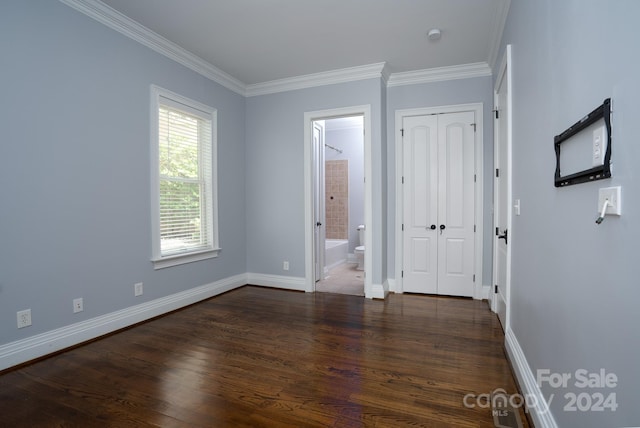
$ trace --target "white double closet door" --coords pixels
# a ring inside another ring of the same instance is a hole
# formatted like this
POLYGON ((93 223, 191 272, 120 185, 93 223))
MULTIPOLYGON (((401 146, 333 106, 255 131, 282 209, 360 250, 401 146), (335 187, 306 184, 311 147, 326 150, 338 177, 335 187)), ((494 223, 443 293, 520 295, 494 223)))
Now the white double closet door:
POLYGON ((409 292, 473 297, 474 293, 475 229, 475 123, 473 111, 432 115, 404 117, 402 126, 403 132, 403 273, 403 292, 409 292))

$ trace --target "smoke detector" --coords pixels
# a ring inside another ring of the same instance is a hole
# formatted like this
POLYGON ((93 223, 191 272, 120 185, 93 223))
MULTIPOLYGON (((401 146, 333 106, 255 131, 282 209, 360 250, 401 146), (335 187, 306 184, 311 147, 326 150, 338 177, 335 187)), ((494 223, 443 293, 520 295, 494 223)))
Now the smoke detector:
POLYGON ((436 28, 432 29, 428 32, 428 39, 432 41, 436 41, 440 39, 441 37, 441 30, 436 28))

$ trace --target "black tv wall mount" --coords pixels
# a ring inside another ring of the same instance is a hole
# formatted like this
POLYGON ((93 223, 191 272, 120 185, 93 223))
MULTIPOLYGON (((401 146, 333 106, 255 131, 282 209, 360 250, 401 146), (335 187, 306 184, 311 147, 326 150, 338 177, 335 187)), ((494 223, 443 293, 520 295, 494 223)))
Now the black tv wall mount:
POLYGON ((612 132, 611 127, 611 99, 607 97, 602 104, 579 121, 560 134, 554 137, 554 142, 556 157, 555 182, 555 187, 561 187, 603 179, 611 177, 611 171, 610 166, 612 141, 611 136, 612 132), (603 161, 603 164, 598 166, 565 176, 561 176, 560 161, 561 144, 567 140, 603 118, 606 127, 607 135, 607 141, 606 150, 603 161))

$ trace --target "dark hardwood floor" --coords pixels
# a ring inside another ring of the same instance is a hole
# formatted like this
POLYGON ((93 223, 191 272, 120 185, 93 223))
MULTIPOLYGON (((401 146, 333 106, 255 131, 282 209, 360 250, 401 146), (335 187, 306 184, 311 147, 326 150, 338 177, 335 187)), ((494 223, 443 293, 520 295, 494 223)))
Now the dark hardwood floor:
POLYGON ((490 408, 466 408, 462 402, 466 394, 486 394, 500 387, 513 394, 517 389, 502 349, 504 337, 498 321, 485 302, 463 299, 391 294, 385 302, 354 296, 320 293, 304 293, 247 286, 93 342, 0 375, 0 427, 89 426, 133 427, 139 426, 268 427, 494 427, 490 408))

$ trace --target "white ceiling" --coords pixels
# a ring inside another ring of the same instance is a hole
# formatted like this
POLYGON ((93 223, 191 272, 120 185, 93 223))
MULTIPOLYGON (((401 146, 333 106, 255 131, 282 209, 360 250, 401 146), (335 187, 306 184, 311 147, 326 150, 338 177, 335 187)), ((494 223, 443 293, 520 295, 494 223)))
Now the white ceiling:
POLYGON ((247 85, 370 64, 386 62, 390 73, 404 72, 477 63, 486 63, 493 66, 509 0, 186 0, 101 0, 107 5, 247 85), (436 27, 442 30, 442 38, 436 42, 428 41, 427 32, 436 27))

